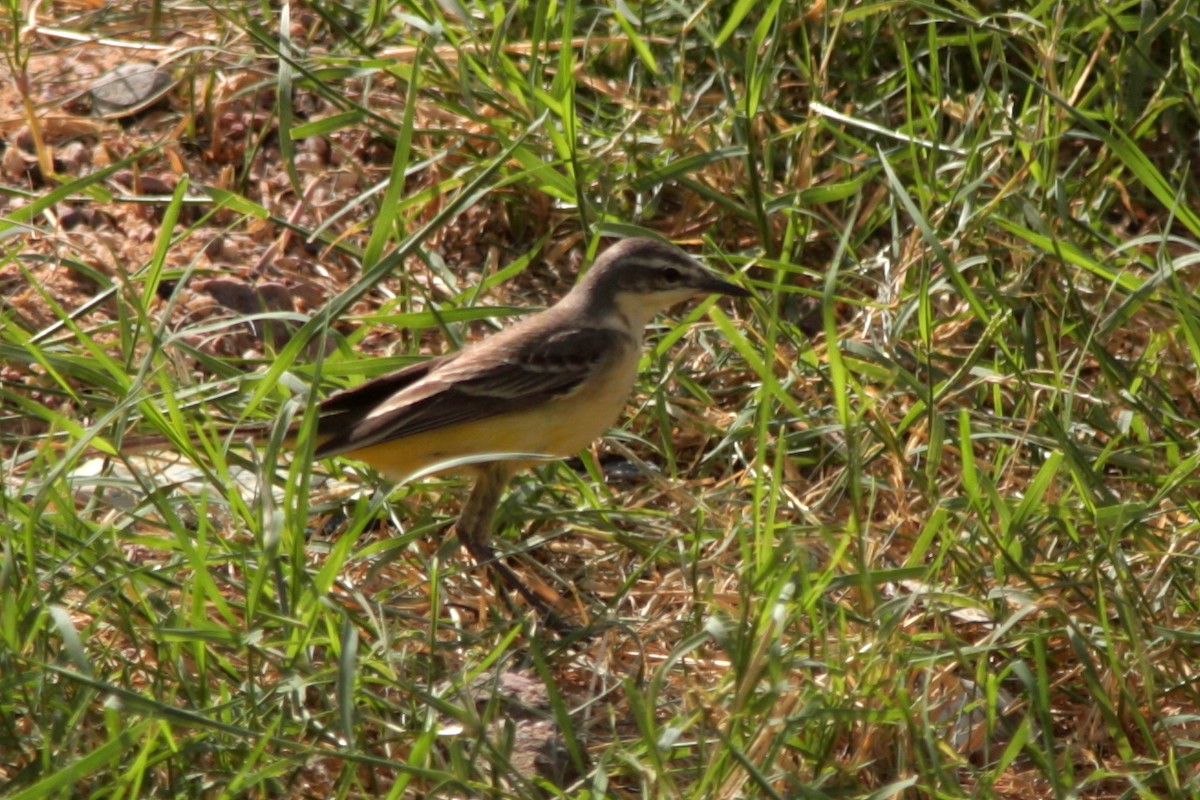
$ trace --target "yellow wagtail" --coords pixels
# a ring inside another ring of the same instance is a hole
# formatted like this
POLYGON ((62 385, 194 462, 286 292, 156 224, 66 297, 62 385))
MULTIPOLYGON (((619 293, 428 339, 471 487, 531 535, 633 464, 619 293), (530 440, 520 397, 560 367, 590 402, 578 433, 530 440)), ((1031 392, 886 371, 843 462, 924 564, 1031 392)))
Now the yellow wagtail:
POLYGON ((645 328, 656 314, 675 304, 698 295, 716 293, 748 298, 751 292, 720 279, 677 248, 646 237, 620 241, 604 251, 577 285, 557 304, 479 342, 332 395, 319 406, 314 456, 320 458, 343 455, 362 461, 396 482, 437 471, 442 464, 474 470, 477 480, 456 524, 460 541, 481 565, 490 565, 540 611, 547 609, 496 557, 489 544, 492 517, 510 477, 534 460, 572 456, 599 436, 617 419, 633 387, 645 328))
POLYGON ((481 565, 492 565, 506 581, 542 611, 544 605, 497 559, 489 544, 492 517, 511 476, 531 462, 517 458, 488 459, 490 455, 523 454, 559 458, 575 455, 615 422, 631 392, 641 355, 644 330, 656 313, 696 295, 717 293, 746 298, 751 292, 715 277, 682 251, 652 239, 638 238, 621 241, 605 250, 578 284, 554 306, 480 342, 333 395, 319 407, 316 458, 344 455, 363 461, 397 482, 449 462, 472 461, 477 480, 456 524, 461 543, 481 565))

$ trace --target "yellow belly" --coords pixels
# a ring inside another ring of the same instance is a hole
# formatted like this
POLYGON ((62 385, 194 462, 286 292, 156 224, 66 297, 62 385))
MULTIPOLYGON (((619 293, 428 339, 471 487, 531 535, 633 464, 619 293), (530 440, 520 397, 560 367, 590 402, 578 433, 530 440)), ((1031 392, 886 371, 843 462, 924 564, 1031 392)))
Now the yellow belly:
MULTIPOLYGON (((579 391, 534 408, 452 426, 345 452, 346 456, 366 463, 391 479, 400 482, 419 474, 436 473, 438 465, 467 459, 488 460, 487 456, 526 454, 559 458, 573 455, 601 435, 615 422, 626 402, 636 373, 637 353, 632 358, 608 371, 608 375, 587 382, 579 391)), ((455 469, 451 463, 446 469, 455 469)))

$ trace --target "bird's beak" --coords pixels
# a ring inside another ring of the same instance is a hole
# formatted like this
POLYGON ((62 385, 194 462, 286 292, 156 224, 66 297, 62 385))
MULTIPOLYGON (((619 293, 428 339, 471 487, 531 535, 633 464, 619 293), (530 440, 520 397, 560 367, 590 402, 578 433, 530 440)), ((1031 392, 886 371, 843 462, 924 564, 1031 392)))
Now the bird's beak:
POLYGON ((726 281, 719 278, 714 275, 709 275, 696 287, 700 292, 711 294, 721 294, 733 297, 744 298, 752 297, 753 293, 749 290, 726 281))

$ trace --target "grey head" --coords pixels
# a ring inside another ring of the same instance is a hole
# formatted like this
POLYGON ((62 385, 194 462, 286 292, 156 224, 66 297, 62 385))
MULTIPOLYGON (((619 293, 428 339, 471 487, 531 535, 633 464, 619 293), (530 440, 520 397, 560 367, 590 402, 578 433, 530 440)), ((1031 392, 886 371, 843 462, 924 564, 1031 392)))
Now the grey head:
POLYGON ((564 300, 582 304, 599 313, 614 312, 621 314, 632 324, 644 327, 656 314, 677 303, 700 295, 721 294, 737 297, 751 297, 751 292, 724 280, 711 273, 693 258, 674 246, 649 238, 633 238, 621 241, 609 247, 601 254, 581 281, 564 300))

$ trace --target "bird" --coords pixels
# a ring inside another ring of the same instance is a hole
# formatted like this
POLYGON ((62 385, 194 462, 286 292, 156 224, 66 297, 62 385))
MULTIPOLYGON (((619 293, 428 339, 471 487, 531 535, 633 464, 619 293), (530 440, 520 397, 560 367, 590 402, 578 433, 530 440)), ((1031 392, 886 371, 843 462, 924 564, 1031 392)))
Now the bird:
POLYGON ((476 562, 491 566, 505 582, 552 619, 544 603, 497 558, 490 543, 494 514, 513 475, 537 462, 572 457, 612 426, 621 414, 636 380, 645 331, 657 313, 696 296, 718 294, 747 299, 753 293, 714 275, 683 250, 651 237, 623 239, 604 250, 574 287, 555 304, 491 336, 451 353, 434 357, 331 395, 317 406, 313 450, 316 460, 338 456, 359 460, 397 484, 447 468, 474 474, 474 484, 455 524, 458 539, 476 562))

